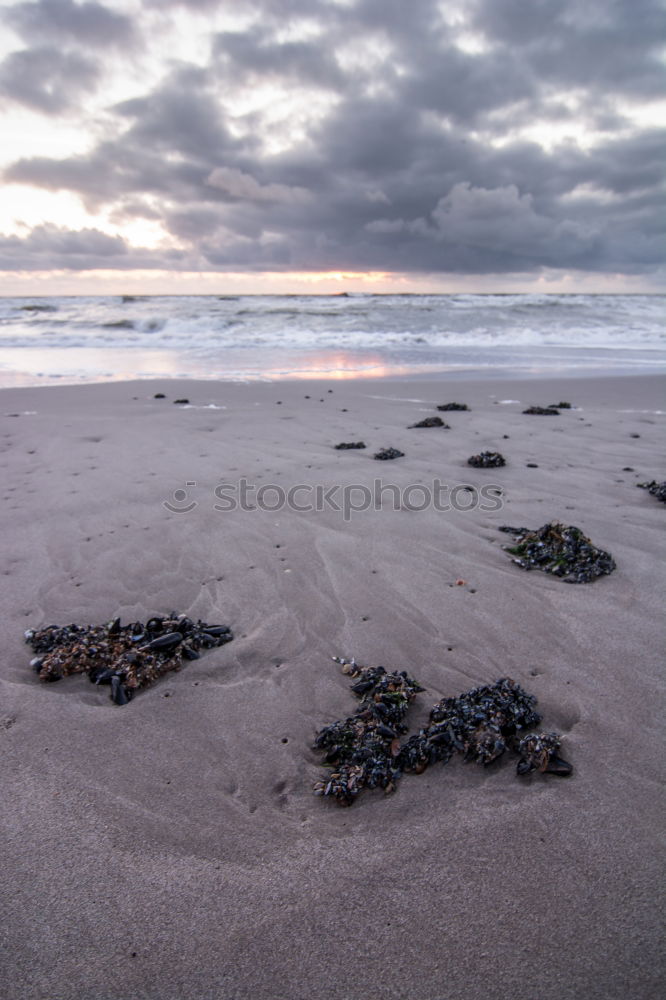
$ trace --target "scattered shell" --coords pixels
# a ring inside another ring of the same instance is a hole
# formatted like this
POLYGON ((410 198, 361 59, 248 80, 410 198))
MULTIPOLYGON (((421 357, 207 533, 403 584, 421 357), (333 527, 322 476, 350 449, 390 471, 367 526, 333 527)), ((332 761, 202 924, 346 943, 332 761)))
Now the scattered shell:
POLYGON ((498 529, 516 536, 517 544, 512 547, 506 547, 506 551, 514 557, 513 561, 526 570, 539 569, 562 578, 566 583, 590 583, 599 576, 609 574, 617 567, 612 557, 607 551, 596 548, 580 529, 574 526, 566 526, 558 522, 551 522, 535 530, 502 526, 498 529))

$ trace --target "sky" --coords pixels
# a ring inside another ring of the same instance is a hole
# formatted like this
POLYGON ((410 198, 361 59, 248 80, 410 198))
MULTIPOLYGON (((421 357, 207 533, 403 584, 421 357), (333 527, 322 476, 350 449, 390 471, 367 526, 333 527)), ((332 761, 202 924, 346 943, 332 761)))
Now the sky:
POLYGON ((141 0, 33 0, 0 4, 0 295, 142 292, 514 291, 651 292, 664 291, 664 163, 666 5, 660 0, 141 0))

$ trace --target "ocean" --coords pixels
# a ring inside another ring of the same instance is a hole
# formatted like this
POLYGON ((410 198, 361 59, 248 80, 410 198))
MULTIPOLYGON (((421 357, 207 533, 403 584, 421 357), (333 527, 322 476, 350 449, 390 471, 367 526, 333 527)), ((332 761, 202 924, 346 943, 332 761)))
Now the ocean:
POLYGON ((0 387, 12 386, 157 378, 190 378, 247 381, 292 378, 410 377, 445 373, 452 377, 539 377, 663 372, 666 368, 666 295, 562 295, 536 294, 382 295, 345 293, 337 295, 177 296, 119 296, 0 298, 0 387))

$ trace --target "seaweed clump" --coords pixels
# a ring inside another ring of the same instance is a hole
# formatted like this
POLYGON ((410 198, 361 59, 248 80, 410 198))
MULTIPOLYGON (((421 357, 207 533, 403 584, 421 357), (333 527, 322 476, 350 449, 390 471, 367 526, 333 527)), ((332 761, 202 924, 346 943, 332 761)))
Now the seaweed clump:
POLYGON ((441 427, 446 429, 450 429, 449 425, 439 417, 435 416, 424 418, 424 419, 414 424, 410 425, 408 429, 419 428, 426 428, 441 427))
POLYGON ((400 770, 395 761, 400 749, 399 736, 407 731, 403 721, 410 703, 423 688, 404 671, 389 673, 381 666, 361 668, 355 661, 334 657, 346 673, 358 679, 350 688, 361 701, 354 715, 324 728, 316 736, 314 748, 325 752, 324 763, 334 768, 328 780, 317 782, 314 787, 315 794, 334 797, 340 805, 350 806, 363 788, 382 788, 387 793, 393 792, 400 770))
POLYGON ((484 451, 477 455, 474 455, 469 458, 467 464, 474 467, 483 468, 501 467, 505 465, 506 461, 502 454, 498 452, 484 451))
POLYGON ((336 450, 366 449, 366 444, 362 441, 356 442, 342 442, 334 446, 336 450))
POLYGON ((404 453, 390 446, 389 448, 383 449, 373 455, 374 460, 393 460, 400 457, 404 457, 404 453))
POLYGON ((654 480, 650 482, 641 483, 635 484, 640 488, 645 489, 660 502, 666 503, 666 480, 660 483, 654 480))
POLYGON ((534 530, 501 525, 500 530, 516 536, 517 544, 506 548, 516 564, 527 570, 539 569, 562 578, 566 583, 590 583, 600 576, 610 574, 616 567, 615 561, 609 553, 594 546, 590 539, 578 528, 554 521, 534 530))
POLYGON ((364 668, 351 661, 334 657, 352 677, 360 679, 350 689, 362 700, 355 715, 320 730, 314 744, 315 749, 325 752, 324 764, 334 768, 329 779, 315 783, 314 794, 333 797, 340 805, 350 806, 362 789, 380 787, 387 793, 393 792, 402 772, 422 773, 429 765, 440 762, 445 764, 458 752, 466 760, 488 765, 510 749, 518 754, 517 773, 522 776, 536 770, 568 777, 573 771, 573 766, 558 756, 561 740, 557 733, 523 733, 542 720, 536 709, 537 700, 509 678, 500 679, 494 684, 475 688, 456 697, 443 699, 431 709, 429 724, 401 745, 399 737, 407 731, 403 721, 410 703, 423 688, 404 672, 388 674, 383 667, 364 668))
POLYGON ((470 411, 468 405, 455 402, 449 402, 451 403, 442 404, 437 406, 437 410, 446 412, 449 411, 470 411))
POLYGON ((465 760, 487 765, 501 757, 508 748, 518 752, 517 774, 522 775, 536 769, 564 776, 572 773, 573 767, 556 755, 561 740, 557 734, 533 734, 523 740, 520 735, 524 729, 537 725, 542 717, 536 710, 536 697, 525 692, 515 681, 504 677, 494 684, 475 688, 457 697, 443 699, 431 709, 429 725, 410 738, 401 749, 397 761, 402 770, 421 774, 429 765, 439 762, 446 764, 456 752, 462 754, 465 760))
POLYGON ((552 406, 545 407, 537 406, 531 406, 521 412, 524 414, 533 415, 559 415, 559 410, 552 406))
POLYGON ((30 629, 25 632, 25 638, 37 655, 30 663, 42 681, 56 681, 71 674, 86 673, 92 683, 111 685, 111 700, 118 705, 126 705, 138 690, 151 684, 167 673, 181 669, 184 660, 198 659, 201 650, 220 646, 234 639, 231 629, 224 625, 211 625, 174 613, 167 617, 151 617, 147 623, 137 622, 122 626, 119 617, 102 626, 72 624, 64 626, 49 625, 39 630, 30 629))

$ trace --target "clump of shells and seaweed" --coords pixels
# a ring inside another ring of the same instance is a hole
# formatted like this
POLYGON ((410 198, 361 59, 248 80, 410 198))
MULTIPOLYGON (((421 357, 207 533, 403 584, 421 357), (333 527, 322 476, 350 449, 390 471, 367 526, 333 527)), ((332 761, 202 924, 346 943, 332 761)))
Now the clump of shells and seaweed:
POLYGON ((640 488, 647 490, 649 494, 662 503, 666 503, 666 481, 659 482, 655 480, 651 480, 653 481, 635 484, 640 488))
POLYGON ((484 451, 467 459, 467 464, 473 467, 482 468, 487 468, 502 467, 506 464, 506 460, 502 454, 498 452, 488 451, 484 451))
POLYGON ((403 721, 410 703, 423 688, 405 672, 387 673, 383 666, 363 668, 354 661, 335 657, 336 662, 342 663, 344 672, 356 680, 350 689, 361 700, 354 715, 323 728, 316 737, 315 748, 325 753, 324 764, 332 765, 333 770, 327 781, 318 783, 315 787, 316 794, 334 796, 340 804, 350 805, 363 788, 382 788, 386 793, 393 790, 400 771, 397 761, 400 745, 400 736, 407 731, 403 721))
POLYGON ((325 753, 323 764, 331 768, 328 779, 316 782, 314 794, 332 797, 339 805, 350 806, 364 788, 382 788, 385 793, 393 792, 400 777, 404 772, 422 773, 428 766, 438 763, 446 764, 457 753, 467 760, 488 766, 510 749, 518 754, 517 773, 523 775, 536 771, 564 776, 572 774, 573 766, 558 756, 561 740, 557 733, 523 733, 542 720, 536 709, 536 699, 507 677, 493 684, 474 688, 456 697, 443 699, 431 709, 429 724, 402 744, 399 737, 407 732, 404 719, 410 704, 424 688, 404 671, 389 673, 382 667, 362 667, 353 660, 333 657, 356 682, 350 688, 361 701, 354 715, 325 727, 316 736, 314 748, 325 753))
POLYGON ((28 629, 24 637, 36 653, 30 664, 43 682, 56 681, 71 674, 86 673, 93 684, 111 685, 110 700, 119 705, 126 705, 138 690, 153 683, 168 672, 179 670, 185 661, 198 659, 201 651, 220 646, 234 639, 231 630, 227 625, 210 625, 200 620, 195 622, 186 615, 174 612, 168 616, 150 618, 145 624, 139 621, 123 626, 119 617, 103 625, 49 625, 39 629, 28 629))
POLYGON ((596 547, 580 528, 554 521, 533 530, 525 527, 500 526, 499 530, 515 536, 515 544, 505 548, 516 564, 527 570, 538 569, 561 578, 568 583, 588 583, 603 575, 608 575, 617 567, 610 553, 596 547))

